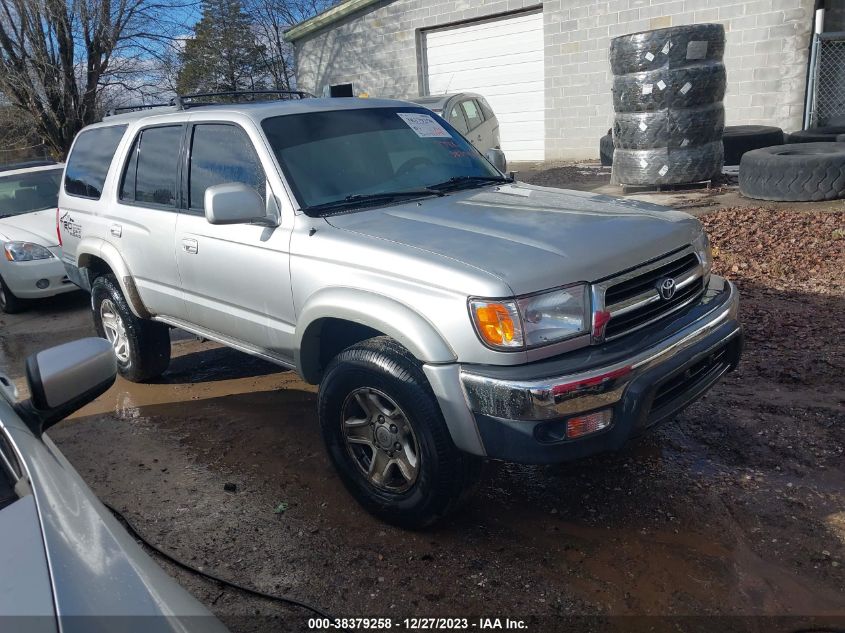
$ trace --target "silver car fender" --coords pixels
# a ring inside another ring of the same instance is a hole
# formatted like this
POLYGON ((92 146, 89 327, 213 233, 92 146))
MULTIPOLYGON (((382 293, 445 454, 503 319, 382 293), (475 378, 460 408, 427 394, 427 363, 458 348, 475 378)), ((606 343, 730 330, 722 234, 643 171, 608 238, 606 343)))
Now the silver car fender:
MULTIPOLYGON (((106 263, 115 276, 130 308, 137 317, 144 319, 148 319, 152 316, 142 301, 130 272, 118 249, 113 245, 99 238, 88 237, 82 239, 77 248, 77 265, 80 270, 90 267, 92 258, 98 258, 106 263)), ((89 275, 82 275, 86 283, 91 284, 89 275)))
POLYGON ((434 325, 410 307, 391 298, 371 292, 347 287, 330 287, 312 294, 298 315, 295 339, 295 359, 296 365, 303 377, 310 382, 315 382, 320 328, 318 324, 320 320, 328 318, 345 320, 375 329, 393 338, 404 346, 422 363, 454 363, 458 357, 434 325))

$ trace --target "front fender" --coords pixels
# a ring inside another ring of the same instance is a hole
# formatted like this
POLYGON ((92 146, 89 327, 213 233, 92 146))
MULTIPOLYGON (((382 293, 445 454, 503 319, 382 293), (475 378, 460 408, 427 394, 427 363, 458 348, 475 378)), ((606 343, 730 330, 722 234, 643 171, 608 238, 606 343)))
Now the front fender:
POLYGON ((320 290, 309 298, 298 316, 295 344, 295 356, 296 364, 305 379, 313 377, 312 369, 315 351, 315 341, 319 336, 319 321, 328 318, 347 320, 379 331, 401 343, 421 362, 435 364, 456 362, 457 356, 434 325, 410 307, 386 296, 351 288, 338 287, 320 290))

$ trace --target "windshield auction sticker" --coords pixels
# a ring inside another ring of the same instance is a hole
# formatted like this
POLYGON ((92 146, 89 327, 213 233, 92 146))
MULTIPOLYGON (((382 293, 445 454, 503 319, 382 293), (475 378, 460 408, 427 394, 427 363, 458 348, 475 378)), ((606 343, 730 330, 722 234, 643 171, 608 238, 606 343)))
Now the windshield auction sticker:
POLYGON ((400 112, 396 114, 421 138, 451 138, 449 132, 430 116, 425 114, 400 112))

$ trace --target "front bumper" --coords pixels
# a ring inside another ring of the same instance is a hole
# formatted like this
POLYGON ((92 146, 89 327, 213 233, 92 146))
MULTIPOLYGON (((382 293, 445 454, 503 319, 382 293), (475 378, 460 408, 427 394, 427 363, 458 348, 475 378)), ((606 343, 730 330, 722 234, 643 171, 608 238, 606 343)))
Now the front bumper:
POLYGON ((659 325, 607 344, 583 349, 555 358, 517 367, 483 366, 464 366, 461 370, 461 382, 487 457, 525 463, 549 463, 566 461, 620 448, 629 439, 673 416, 702 395, 739 362, 743 339, 738 317, 738 292, 733 284, 714 275, 700 302, 679 316, 667 319, 659 325), (573 416, 605 409, 613 411, 609 428, 579 439, 564 439, 567 420, 573 416))
POLYGON ((24 299, 31 299, 44 298, 78 289, 66 275, 64 266, 58 258, 51 258, 31 261, 15 262, 5 262, 0 272, 6 284, 15 296, 24 299), (39 287, 39 282, 43 287, 39 287))

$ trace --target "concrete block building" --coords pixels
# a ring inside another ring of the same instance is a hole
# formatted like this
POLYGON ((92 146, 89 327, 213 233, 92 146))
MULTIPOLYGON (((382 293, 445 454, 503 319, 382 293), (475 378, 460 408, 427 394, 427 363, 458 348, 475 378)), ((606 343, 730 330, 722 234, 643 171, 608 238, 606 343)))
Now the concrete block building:
POLYGON ((527 161, 596 158, 599 139, 611 126, 613 114, 608 50, 610 39, 621 34, 691 23, 718 22, 725 26, 727 37, 725 60, 729 83, 725 101, 727 124, 773 124, 790 131, 801 129, 808 74, 808 62, 815 12, 827 2, 831 16, 840 14, 844 0, 542 0, 346 0, 327 11, 290 29, 285 36, 295 47, 298 86, 320 95, 336 90, 381 97, 412 98, 420 95, 465 91, 479 92, 487 98, 501 122, 502 145, 510 161, 527 161))

